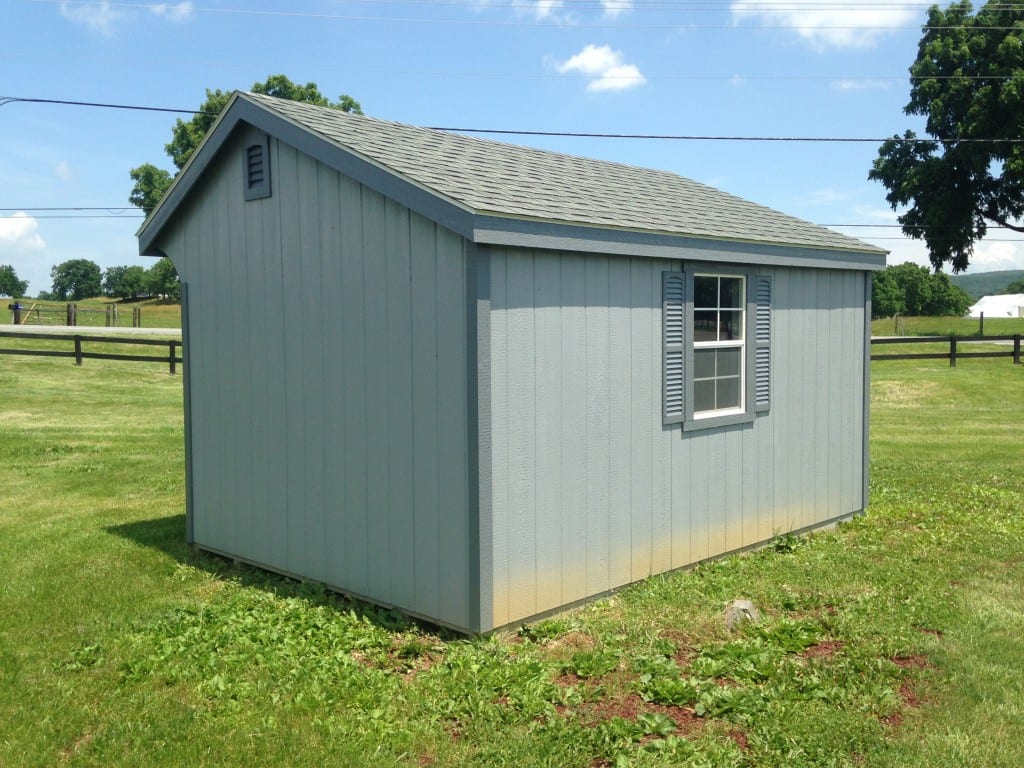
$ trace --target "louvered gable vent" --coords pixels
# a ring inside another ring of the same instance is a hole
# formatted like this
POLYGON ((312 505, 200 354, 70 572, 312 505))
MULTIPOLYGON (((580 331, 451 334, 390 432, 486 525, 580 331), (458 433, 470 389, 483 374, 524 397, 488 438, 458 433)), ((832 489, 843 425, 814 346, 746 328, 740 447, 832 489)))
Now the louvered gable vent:
POLYGON ((247 145, 245 152, 245 200, 251 200, 269 197, 271 193, 269 159, 269 148, 266 140, 260 143, 247 145))

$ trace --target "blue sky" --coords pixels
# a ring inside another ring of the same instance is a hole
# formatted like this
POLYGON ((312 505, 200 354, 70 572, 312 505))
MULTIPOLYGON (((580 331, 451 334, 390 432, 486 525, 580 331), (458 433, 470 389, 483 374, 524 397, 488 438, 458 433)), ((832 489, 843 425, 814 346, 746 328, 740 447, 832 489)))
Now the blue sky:
MULTIPOLYGON (((194 109, 204 100, 204 88, 245 89, 277 72, 301 82, 314 81, 329 98, 348 93, 372 116, 430 126, 729 136, 884 137, 922 124, 901 112, 908 95, 907 69, 915 55, 927 3, 815 0, 298 0, 203 0, 157 3, 56 0, 0 0, 5 35, 0 55, 0 95, 194 109)), ((0 106, 0 237, 0 264, 12 264, 33 293, 50 288, 50 267, 67 259, 88 258, 103 266, 152 263, 137 256, 135 211, 128 209, 129 169, 146 161, 172 168, 164 150, 175 115, 14 102, 0 106), (110 206, 116 218, 61 218, 44 208, 110 206)), ((866 179, 877 144, 657 141, 511 136, 507 140, 593 157, 669 170, 811 221, 829 225, 891 250, 890 263, 928 261, 922 245, 900 238, 881 186, 866 179)), ((1024 267, 1024 245, 998 231, 977 247, 971 272, 1024 267)))

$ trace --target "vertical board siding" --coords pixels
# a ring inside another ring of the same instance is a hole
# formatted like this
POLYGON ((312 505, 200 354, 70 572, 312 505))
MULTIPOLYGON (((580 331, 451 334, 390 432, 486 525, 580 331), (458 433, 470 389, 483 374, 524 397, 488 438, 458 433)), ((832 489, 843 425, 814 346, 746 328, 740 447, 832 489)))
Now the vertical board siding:
POLYGON ((273 187, 271 197, 245 203, 242 194, 244 135, 227 147, 162 244, 189 282, 194 519, 196 544, 471 630, 467 433, 465 251, 462 239, 278 141, 270 141, 273 187))
POLYGON ((772 536, 860 511, 864 504, 854 490, 860 475, 864 328, 863 279, 861 273, 778 268, 768 272, 772 280, 771 407, 750 423, 682 434, 680 424, 662 424, 662 277, 665 261, 497 248, 492 250, 490 347, 492 387, 493 561, 493 627, 513 622, 648 576, 769 540, 772 536))

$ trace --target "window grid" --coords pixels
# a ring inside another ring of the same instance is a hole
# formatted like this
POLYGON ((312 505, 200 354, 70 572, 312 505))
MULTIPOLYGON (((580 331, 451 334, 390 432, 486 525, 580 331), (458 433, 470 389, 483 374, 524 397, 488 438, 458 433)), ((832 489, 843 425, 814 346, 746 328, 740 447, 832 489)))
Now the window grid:
POLYGON ((694 418, 701 418, 743 410, 745 399, 745 308, 746 286, 744 277, 727 275, 708 275, 696 274, 694 278, 694 374, 693 378, 694 418))

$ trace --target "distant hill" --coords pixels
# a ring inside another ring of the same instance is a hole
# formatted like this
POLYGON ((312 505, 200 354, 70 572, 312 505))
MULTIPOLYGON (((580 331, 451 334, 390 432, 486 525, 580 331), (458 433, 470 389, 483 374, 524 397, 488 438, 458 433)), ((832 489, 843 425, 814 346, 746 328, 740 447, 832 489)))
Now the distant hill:
POLYGON ((1001 293, 1009 284, 1017 280, 1024 279, 1024 270, 1002 270, 982 273, 963 275, 951 275, 950 279, 953 284, 958 286, 971 296, 972 300, 977 300, 984 296, 1001 293))

